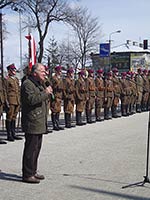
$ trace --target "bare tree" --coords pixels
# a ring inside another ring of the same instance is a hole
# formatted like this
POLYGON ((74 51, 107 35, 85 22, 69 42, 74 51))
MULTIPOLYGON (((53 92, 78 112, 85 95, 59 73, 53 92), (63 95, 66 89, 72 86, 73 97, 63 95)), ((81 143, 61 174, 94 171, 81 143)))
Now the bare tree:
POLYGON ((68 20, 67 18, 67 23, 69 23, 73 29, 76 35, 76 40, 79 46, 80 56, 79 56, 80 58, 81 66, 84 68, 88 57, 91 51, 92 51, 96 48, 98 44, 97 39, 99 35, 100 38, 100 27, 98 24, 98 19, 95 17, 94 19, 91 15, 87 9, 79 7, 72 11, 72 15, 68 20))
POLYGON ((26 22, 26 26, 27 26, 38 31, 39 41, 39 47, 38 62, 41 62, 43 57, 44 51, 44 43, 46 36, 47 36, 50 23, 54 22, 55 21, 64 21, 68 17, 67 12, 68 8, 67 10, 68 5, 67 4, 67 0, 19 0, 18 3, 19 7, 20 5, 23 10, 24 8, 24 13, 28 14, 29 18, 28 16, 29 20, 26 22))
POLYGON ((4 7, 12 5, 16 0, 1 0, 0 3, 0 9, 3 9, 4 7))

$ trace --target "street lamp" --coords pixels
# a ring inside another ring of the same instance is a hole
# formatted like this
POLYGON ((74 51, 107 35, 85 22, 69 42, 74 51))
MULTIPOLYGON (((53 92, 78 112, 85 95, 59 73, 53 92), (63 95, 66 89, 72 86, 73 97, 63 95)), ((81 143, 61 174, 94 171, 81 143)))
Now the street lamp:
POLYGON ((19 29, 20 43, 20 67, 22 70, 22 19, 21 18, 22 10, 16 7, 14 7, 13 10, 17 12, 18 12, 19 16, 19 29))
POLYGON ((109 69, 111 69, 111 40, 112 42, 111 37, 113 34, 120 33, 122 31, 120 30, 116 30, 118 31, 111 32, 109 35, 109 69))

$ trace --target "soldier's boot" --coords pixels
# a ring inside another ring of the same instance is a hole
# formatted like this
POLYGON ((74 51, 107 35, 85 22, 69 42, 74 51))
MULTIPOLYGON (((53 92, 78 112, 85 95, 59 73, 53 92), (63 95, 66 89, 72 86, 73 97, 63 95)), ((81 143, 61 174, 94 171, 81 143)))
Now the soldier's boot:
POLYGON ((76 125, 81 126, 87 124, 83 122, 82 121, 82 114, 81 116, 82 113, 78 111, 76 111, 76 125))
POLYGON ((67 128, 71 128, 70 115, 69 117, 70 114, 69 113, 65 113, 65 127, 67 128))
POLYGON ((120 117, 117 113, 117 107, 116 106, 112 106, 111 109, 113 119, 114 118, 116 118, 120 117))
POLYGON ((61 126, 60 125, 59 117, 59 113, 56 113, 56 121, 57 127, 60 129, 58 130, 63 130, 65 129, 61 126))
POLYGON ((122 116, 126 116, 125 117, 127 116, 126 109, 126 105, 123 105, 121 106, 122 116))
POLYGON ((12 135, 15 140, 22 140, 22 138, 16 135, 15 128, 16 121, 14 120, 12 120, 11 123, 11 131, 12 135))
POLYGON ((136 107, 136 111, 137 113, 141 113, 141 108, 140 104, 137 104, 136 107))
POLYGON ((130 114, 129 109, 129 105, 126 105, 125 107, 127 116, 131 115, 130 114))
POLYGON ((56 113, 52 113, 51 116, 51 118, 53 126, 53 130, 59 131, 60 130, 58 126, 57 127, 56 118, 56 113))
POLYGON ((75 124, 72 124, 71 112, 70 114, 69 112, 68 116, 69 120, 69 123, 72 129, 73 128, 75 127, 75 124))
POLYGON ((97 110, 95 112, 96 121, 100 122, 105 120, 101 118, 101 109, 97 110))
POLYGON ((0 140, 0 144, 7 144, 7 142, 1 139, 0 140))
POLYGON ((89 110, 87 111, 86 112, 86 117, 87 123, 92 123, 91 116, 91 114, 89 110))
POLYGON ((14 140, 13 135, 12 137, 11 126, 11 121, 6 120, 6 126, 7 136, 7 140, 13 142, 14 140))
POLYGON ((104 119, 107 120, 112 119, 110 115, 109 114, 109 108, 106 107, 104 110, 104 119))

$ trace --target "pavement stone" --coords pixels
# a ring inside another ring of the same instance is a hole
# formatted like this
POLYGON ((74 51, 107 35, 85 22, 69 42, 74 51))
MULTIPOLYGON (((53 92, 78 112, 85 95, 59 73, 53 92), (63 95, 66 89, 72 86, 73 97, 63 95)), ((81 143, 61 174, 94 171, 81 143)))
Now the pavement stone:
POLYGON ((120 200, 124 199, 143 200, 150 200, 150 186, 148 182, 142 187, 135 186, 122 189, 123 186, 139 182, 144 180, 143 176, 145 175, 146 161, 147 137, 148 136, 149 112, 143 112, 127 117, 123 117, 78 127, 57 132, 53 131, 53 133, 46 135, 44 135, 43 144, 39 159, 39 172, 45 175, 45 180, 41 181, 40 184, 28 184, 21 181, 22 156, 24 143, 24 139, 20 141, 9 142, 5 145, 0 145, 0 200, 85 200, 120 200))

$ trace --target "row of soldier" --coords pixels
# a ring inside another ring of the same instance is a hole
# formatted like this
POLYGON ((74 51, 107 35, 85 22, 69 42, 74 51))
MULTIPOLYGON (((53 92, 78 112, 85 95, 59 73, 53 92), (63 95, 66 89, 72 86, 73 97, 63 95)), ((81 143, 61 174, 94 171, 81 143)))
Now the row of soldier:
MULTIPOLYGON (((94 77, 94 72, 92 69, 86 70, 83 69, 79 71, 77 80, 74 80, 74 72, 73 68, 68 68, 65 79, 62 76, 62 66, 55 66, 55 74, 49 79, 49 69, 45 66, 47 77, 44 84, 46 86, 51 85, 53 89, 53 93, 49 101, 49 108, 47 108, 51 110, 51 118, 53 126, 53 130, 58 131, 64 129, 60 124, 60 113, 63 104, 65 124, 65 128, 70 128, 74 126, 72 123, 72 116, 75 109, 76 113, 76 125, 80 126, 97 121, 101 121, 110 119, 113 117, 115 118, 123 116, 127 116, 136 112, 146 111, 149 110, 150 104, 150 74, 147 70, 143 70, 139 67, 136 74, 130 71, 121 73, 121 77, 119 77, 118 69, 114 68, 105 75, 103 69, 96 70, 96 77, 94 77), (86 119, 86 123, 82 121, 82 115, 85 111, 86 119), (120 105, 121 102, 121 114, 118 113, 118 108, 120 105), (92 119, 92 115, 93 111, 95 114, 95 120, 92 119)), ((16 120, 20 107, 20 91, 19 80, 15 77, 16 73, 16 68, 14 64, 12 64, 7 67, 8 72, 8 76, 1 82, 0 92, 1 104, 1 116, 3 112, 3 108, 5 108, 6 114, 6 120, 7 140, 10 141, 21 139, 15 132, 15 126, 16 120)), ((22 80, 23 81, 27 77, 28 73, 22 80)), ((0 143, 4 143, 2 140, 0 143)))

